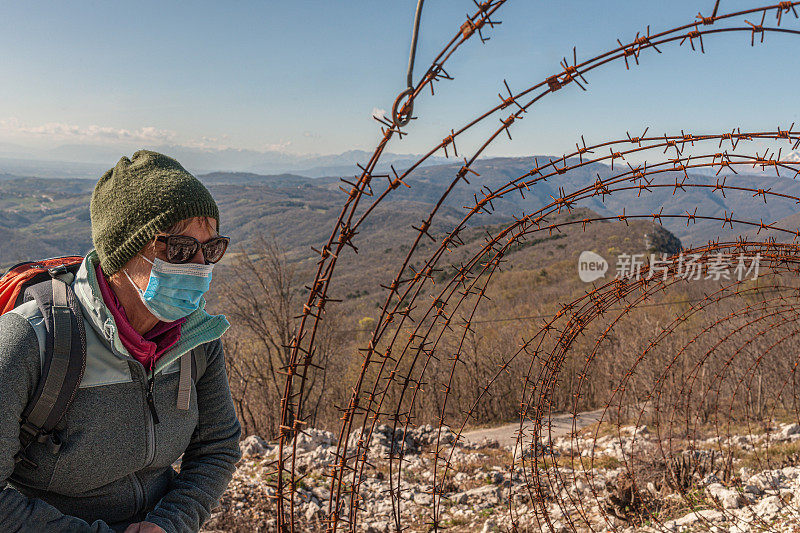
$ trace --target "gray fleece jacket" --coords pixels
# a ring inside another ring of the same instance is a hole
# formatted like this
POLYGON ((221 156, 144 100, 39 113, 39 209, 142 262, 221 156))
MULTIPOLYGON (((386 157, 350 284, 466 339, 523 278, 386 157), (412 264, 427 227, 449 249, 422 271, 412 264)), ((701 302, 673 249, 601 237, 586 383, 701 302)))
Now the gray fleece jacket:
POLYGON ((241 432, 228 386, 221 337, 229 325, 222 315, 210 316, 202 307, 191 314, 182 326, 180 340, 156 362, 154 381, 155 406, 159 421, 156 425, 146 401, 148 376, 143 366, 128 354, 120 340, 112 314, 104 304, 95 275, 96 251, 89 252, 72 284, 82 310, 87 340, 87 364, 74 402, 56 429, 63 443, 56 455, 35 441, 29 449, 29 457, 39 464, 35 470, 13 460, 19 448, 19 418, 39 382, 45 331, 41 314, 33 301, 22 305, 0 317, 0 532, 100 532, 123 531, 130 523, 144 521, 155 523, 168 532, 197 532, 223 493, 241 456, 238 445, 241 432), (197 347, 206 351, 206 369, 192 385, 188 409, 179 408, 178 393, 180 356, 197 347), (171 467, 183 453, 180 474, 171 467))

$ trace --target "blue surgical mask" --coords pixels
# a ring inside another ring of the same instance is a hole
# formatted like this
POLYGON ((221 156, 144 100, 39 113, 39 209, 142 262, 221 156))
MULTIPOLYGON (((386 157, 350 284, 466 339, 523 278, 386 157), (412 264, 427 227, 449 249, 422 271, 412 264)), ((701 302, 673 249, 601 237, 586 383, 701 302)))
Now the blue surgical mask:
POLYGON ((166 262, 158 258, 152 261, 143 256, 152 266, 147 288, 143 290, 134 283, 126 271, 124 272, 129 281, 136 289, 143 303, 153 315, 165 322, 173 322, 187 316, 198 308, 203 294, 209 289, 212 276, 213 264, 201 264, 195 263, 175 264, 166 262))

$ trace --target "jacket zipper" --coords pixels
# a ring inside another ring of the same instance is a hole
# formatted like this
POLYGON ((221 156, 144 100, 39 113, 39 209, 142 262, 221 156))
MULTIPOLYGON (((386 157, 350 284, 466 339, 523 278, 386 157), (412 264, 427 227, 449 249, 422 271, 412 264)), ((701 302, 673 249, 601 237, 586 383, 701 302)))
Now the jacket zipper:
POLYGON ((154 375, 148 377, 143 365, 137 361, 142 370, 145 379, 147 383, 147 390, 145 398, 148 408, 146 415, 147 437, 147 452, 143 468, 149 467, 153 462, 155 454, 155 431, 154 424, 160 423, 155 407, 153 395, 154 387, 154 375))
POLYGON ((144 490, 141 482, 138 477, 135 473, 131 473, 130 476, 133 482, 136 494, 136 504, 135 509, 134 516, 136 516, 144 509, 145 505, 145 499, 144 490))
POLYGON ((155 454, 155 433, 154 424, 160 423, 155 406, 154 397, 154 363, 151 369, 151 375, 149 376, 143 364, 134 358, 127 357, 117 351, 113 345, 113 325, 109 334, 104 334, 110 342, 110 347, 111 351, 121 358, 135 363, 141 370, 146 385, 145 400, 149 411, 145 413, 146 431, 147 437, 145 462, 142 468, 146 468, 150 466, 154 460, 155 454))
MULTIPOLYGON (((154 367, 149 378, 143 364, 137 360, 125 357, 114 349, 112 341, 111 346, 111 351, 124 359, 131 360, 137 364, 142 371, 142 375, 147 385, 145 400, 149 409, 145 412, 146 432, 146 455, 144 464, 142 468, 146 468, 150 466, 154 460, 155 456, 155 433, 154 424, 159 423, 153 395, 154 389, 154 367)), ((146 503, 146 496, 141 482, 134 471, 130 476, 133 482, 136 494, 136 512, 137 516, 145 507, 146 503)))
POLYGON ((154 368, 155 364, 154 360, 151 364, 150 376, 148 380, 148 387, 146 399, 149 408, 153 423, 158 425, 159 419, 156 409, 154 399, 154 368))

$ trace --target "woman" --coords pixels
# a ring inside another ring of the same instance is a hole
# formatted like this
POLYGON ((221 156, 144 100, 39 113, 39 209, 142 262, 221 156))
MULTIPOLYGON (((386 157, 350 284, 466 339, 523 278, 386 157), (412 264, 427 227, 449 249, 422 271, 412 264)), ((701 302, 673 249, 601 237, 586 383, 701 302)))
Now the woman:
POLYGON ((37 468, 13 461, 19 447, 20 416, 40 378, 41 311, 29 302, 0 317, 0 531, 62 532, 197 532, 224 491, 240 458, 238 443, 241 432, 229 390, 220 338, 229 325, 225 317, 208 315, 202 295, 209 287, 212 268, 225 252, 228 238, 218 236, 219 210, 207 189, 175 160, 155 152, 138 151, 129 159, 124 157, 96 184, 90 207, 94 249, 87 254, 71 284, 83 314, 86 337, 86 367, 72 405, 56 428, 62 444, 56 454, 37 449, 37 468), (196 357, 194 382, 182 378, 190 357, 196 357), (179 474, 171 467, 183 454, 179 474))

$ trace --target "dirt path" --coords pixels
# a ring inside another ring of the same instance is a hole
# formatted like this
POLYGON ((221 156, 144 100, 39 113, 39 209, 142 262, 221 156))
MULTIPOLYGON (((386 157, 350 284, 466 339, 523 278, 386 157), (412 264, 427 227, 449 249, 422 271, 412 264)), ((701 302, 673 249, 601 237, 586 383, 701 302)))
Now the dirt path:
MULTIPOLYGON (((550 420, 552 426, 551 435, 555 437, 565 436, 573 431, 573 418, 575 418, 575 427, 580 429, 599 421, 604 410, 599 410, 580 413, 575 417, 570 413, 566 414, 553 415, 550 420)), ((463 437, 470 442, 479 442, 485 438, 495 439, 503 446, 514 446, 516 442, 520 424, 514 423, 496 427, 464 432, 463 437)), ((527 423, 523 426, 526 433, 532 429, 532 423, 527 423)), ((546 434, 546 427, 542 432, 546 434)))

